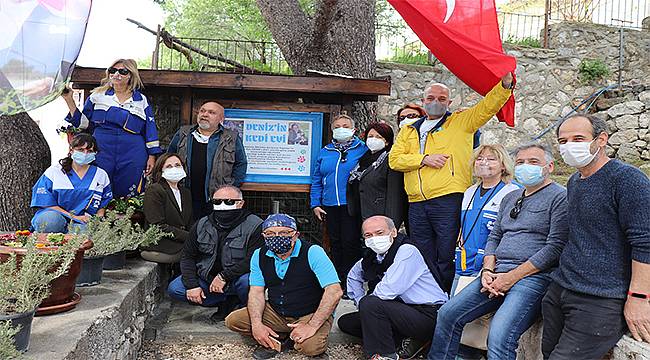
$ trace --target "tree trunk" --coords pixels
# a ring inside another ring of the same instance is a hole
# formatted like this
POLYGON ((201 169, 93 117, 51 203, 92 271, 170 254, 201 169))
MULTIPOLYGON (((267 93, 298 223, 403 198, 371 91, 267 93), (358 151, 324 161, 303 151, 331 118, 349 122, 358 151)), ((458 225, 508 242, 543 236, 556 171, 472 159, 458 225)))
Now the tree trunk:
POLYGON ((0 116, 0 148, 4 152, 0 158, 0 218, 0 231, 14 231, 20 229, 25 229, 29 227, 33 211, 30 206, 32 187, 45 170, 50 166, 51 156, 49 147, 37 124, 31 119, 26 112, 11 116, 0 116))
MULTIPOLYGON (((320 0, 312 17, 307 14, 300 8, 298 0, 255 0, 275 40, 295 75, 304 75, 308 69, 342 74, 360 78, 371 78, 375 76, 376 67, 375 50, 375 0, 320 0)), ((357 121, 357 126, 363 129, 368 122, 376 118, 376 103, 354 103, 351 116, 357 121)))

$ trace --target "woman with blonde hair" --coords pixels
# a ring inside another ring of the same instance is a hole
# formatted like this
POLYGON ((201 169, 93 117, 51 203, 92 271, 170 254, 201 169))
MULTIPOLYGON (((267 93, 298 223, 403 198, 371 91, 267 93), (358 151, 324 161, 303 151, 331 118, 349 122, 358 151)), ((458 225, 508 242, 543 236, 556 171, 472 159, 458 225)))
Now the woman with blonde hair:
POLYGON ((62 96, 68 105, 69 113, 65 120, 77 127, 92 132, 102 152, 98 154, 96 161, 98 166, 107 172, 112 184, 114 197, 136 196, 144 191, 144 177, 150 173, 155 163, 155 155, 162 152, 159 146, 158 135, 152 109, 147 99, 140 91, 143 87, 135 61, 131 59, 117 59, 107 69, 99 87, 95 88, 84 104, 83 110, 79 111, 74 102, 71 91, 64 91, 62 96))

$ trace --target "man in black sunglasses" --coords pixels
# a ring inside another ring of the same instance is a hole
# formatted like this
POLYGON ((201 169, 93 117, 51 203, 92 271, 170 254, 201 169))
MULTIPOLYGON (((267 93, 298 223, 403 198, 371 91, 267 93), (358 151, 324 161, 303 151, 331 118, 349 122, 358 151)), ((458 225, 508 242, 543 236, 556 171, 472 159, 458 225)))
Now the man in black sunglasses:
POLYGON ((489 332, 488 359, 515 359, 519 337, 538 319, 541 312, 541 301, 551 281, 550 273, 557 268, 559 258, 568 237, 566 189, 552 180, 550 176, 554 168, 552 152, 541 144, 530 143, 515 149, 515 179, 526 188, 506 194, 503 199, 495 222, 487 241, 481 276, 472 282, 439 309, 429 359, 454 358, 459 348, 460 336, 454 336, 454 329, 462 329, 465 324, 488 313, 496 312, 490 324, 489 332))
POLYGON ((263 244, 262 229, 262 219, 243 207, 244 203, 241 191, 235 186, 225 185, 217 189, 212 196, 213 210, 211 214, 200 219, 192 228, 183 249, 180 263, 182 275, 172 281, 168 288, 169 295, 176 300, 185 301, 210 307, 219 306, 218 311, 210 317, 214 322, 221 321, 233 310, 247 303, 249 284, 249 264, 253 252, 263 244))

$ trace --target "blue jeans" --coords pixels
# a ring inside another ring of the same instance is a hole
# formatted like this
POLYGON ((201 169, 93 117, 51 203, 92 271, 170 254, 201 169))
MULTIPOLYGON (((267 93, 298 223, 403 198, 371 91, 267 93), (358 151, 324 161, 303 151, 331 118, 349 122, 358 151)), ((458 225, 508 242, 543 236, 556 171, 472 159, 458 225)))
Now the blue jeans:
POLYGON ((68 233, 69 230, 72 233, 84 232, 87 226, 88 225, 80 223, 70 223, 70 219, 66 217, 57 211, 53 210, 45 210, 34 216, 31 221, 31 227, 34 232, 55 233, 68 233))
POLYGON ((535 274, 519 280, 503 297, 489 298, 487 294, 479 292, 482 287, 480 277, 475 280, 440 308, 428 359, 441 360, 454 360, 457 354, 463 329, 466 324, 486 314, 497 311, 491 321, 488 337, 488 359, 501 360, 516 359, 516 351, 520 337, 537 319, 541 311, 541 301, 551 281, 547 274, 535 274))
MULTIPOLYGON (((247 273, 242 275, 235 281, 227 283, 223 293, 213 293, 209 291, 210 284, 201 278, 199 278, 199 285, 202 289, 206 298, 203 301, 202 305, 208 307, 213 307, 226 300, 228 295, 237 295, 242 305, 246 306, 248 297, 249 281, 249 273, 247 273)), ((175 300, 189 302, 186 296, 186 290, 187 290, 182 281, 182 276, 179 276, 170 282, 167 291, 170 297, 175 300)))

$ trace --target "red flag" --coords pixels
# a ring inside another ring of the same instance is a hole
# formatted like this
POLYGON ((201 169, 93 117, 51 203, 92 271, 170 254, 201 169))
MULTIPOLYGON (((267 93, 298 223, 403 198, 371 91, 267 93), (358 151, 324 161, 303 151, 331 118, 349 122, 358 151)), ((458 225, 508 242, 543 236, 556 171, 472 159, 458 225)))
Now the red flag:
MULTIPOLYGON (((516 58, 504 54, 500 36, 494 0, 388 0, 427 47, 450 71, 471 88, 484 96, 491 90, 504 75, 516 69, 516 58)), ((510 126, 514 126, 514 98, 512 95, 496 116, 510 126)))

